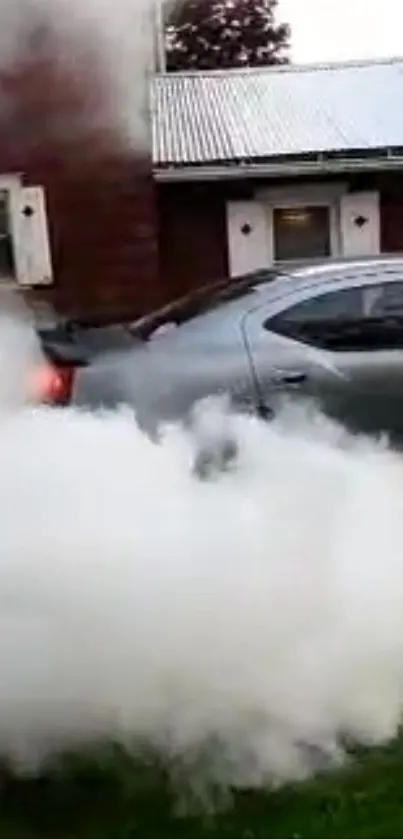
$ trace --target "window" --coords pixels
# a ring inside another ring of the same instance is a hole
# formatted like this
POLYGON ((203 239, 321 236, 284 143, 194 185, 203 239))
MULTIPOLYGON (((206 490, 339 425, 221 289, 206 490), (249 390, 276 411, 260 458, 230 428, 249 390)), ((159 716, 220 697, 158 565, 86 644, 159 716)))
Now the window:
POLYGON ((267 329, 278 334, 319 348, 336 351, 351 351, 382 350, 403 348, 403 282, 386 282, 325 293, 301 302, 270 319, 264 324, 267 329))
POLYGON ((327 257, 331 255, 331 235, 330 208, 326 206, 298 206, 294 207, 274 208, 273 215, 274 255, 276 261, 288 261, 327 257))
POLYGON ((386 282, 376 287, 378 294, 374 302, 371 312, 372 316, 380 317, 397 316, 403 319, 403 282, 386 282))
POLYGON ((363 311, 363 298, 362 287, 355 287, 333 292, 323 293, 315 297, 311 297, 303 301, 288 309, 281 317, 289 323, 296 323, 319 322, 325 320, 332 320, 332 321, 361 316, 363 311))
POLYGON ((5 278, 12 278, 15 274, 13 246, 10 224, 10 217, 9 194, 5 189, 0 192, 0 279, 5 278))

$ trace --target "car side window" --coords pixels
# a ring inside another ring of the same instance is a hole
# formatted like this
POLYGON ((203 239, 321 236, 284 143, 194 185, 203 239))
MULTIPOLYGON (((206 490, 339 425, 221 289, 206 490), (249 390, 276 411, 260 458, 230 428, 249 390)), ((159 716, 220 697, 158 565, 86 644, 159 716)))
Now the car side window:
POLYGON ((403 319, 403 281, 401 282, 385 282, 375 287, 378 291, 378 295, 371 310, 371 315, 375 317, 382 317, 395 316, 403 319))
POLYGON ((361 323, 363 316, 363 295, 361 286, 324 293, 301 302, 291 307, 266 321, 264 325, 266 329, 280 335, 324 349, 335 349, 336 345, 343 344, 346 332, 356 328, 357 323, 361 323))
POLYGON ((264 327, 270 331, 318 348, 341 352, 398 349, 403 348, 403 281, 401 282, 386 282, 325 293, 295 305, 266 321, 264 327))

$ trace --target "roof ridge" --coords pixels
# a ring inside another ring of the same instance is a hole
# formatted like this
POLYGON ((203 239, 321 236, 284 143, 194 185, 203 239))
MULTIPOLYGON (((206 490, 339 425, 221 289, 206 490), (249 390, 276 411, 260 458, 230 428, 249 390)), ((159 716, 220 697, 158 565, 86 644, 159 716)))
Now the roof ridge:
POLYGON ((334 61, 291 64, 281 64, 258 67, 221 68, 212 70, 192 70, 169 72, 157 72, 153 74, 155 79, 164 78, 172 79, 193 78, 203 78, 249 76, 257 75, 294 74, 314 72, 341 70, 352 68, 379 66, 403 65, 403 55, 372 59, 353 59, 342 61, 334 61))

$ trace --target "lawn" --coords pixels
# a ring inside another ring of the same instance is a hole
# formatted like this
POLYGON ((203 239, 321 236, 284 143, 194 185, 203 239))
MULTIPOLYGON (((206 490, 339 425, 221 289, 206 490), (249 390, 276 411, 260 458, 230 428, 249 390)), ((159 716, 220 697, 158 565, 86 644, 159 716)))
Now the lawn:
POLYGON ((346 771, 316 780, 293 789, 289 788, 270 794, 244 794, 235 796, 232 805, 216 815, 176 816, 177 803, 162 768, 151 764, 136 765, 123 754, 106 750, 96 756, 71 759, 33 781, 16 781, 4 770, 0 816, 0 839, 105 839, 163 839, 168 836, 177 839, 276 839, 314 839, 321 837, 394 839, 403 836, 403 740, 390 747, 359 758, 346 771))

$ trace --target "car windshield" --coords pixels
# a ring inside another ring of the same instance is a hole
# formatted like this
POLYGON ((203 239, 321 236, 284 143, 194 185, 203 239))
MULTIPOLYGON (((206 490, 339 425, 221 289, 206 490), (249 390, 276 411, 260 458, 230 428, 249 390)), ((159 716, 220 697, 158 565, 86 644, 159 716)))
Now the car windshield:
POLYGON ((130 328, 130 333, 140 340, 147 341, 158 330, 166 326, 177 326, 200 315, 213 310, 223 303, 238 299, 248 295, 259 285, 275 280, 280 276, 281 272, 277 270, 263 270, 239 277, 228 279, 198 289, 152 313, 137 320, 130 328))

